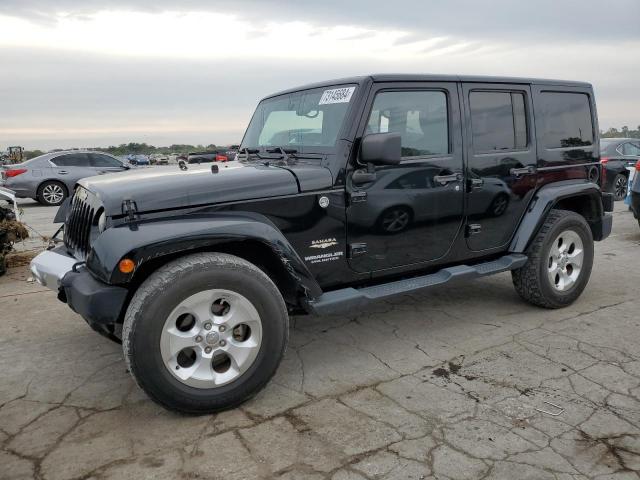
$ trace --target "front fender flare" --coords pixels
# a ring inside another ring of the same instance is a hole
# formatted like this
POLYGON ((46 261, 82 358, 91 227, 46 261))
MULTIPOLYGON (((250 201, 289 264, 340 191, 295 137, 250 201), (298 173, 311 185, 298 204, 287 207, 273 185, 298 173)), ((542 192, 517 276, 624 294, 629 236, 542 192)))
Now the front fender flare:
POLYGON ((567 180, 546 185, 542 187, 537 191, 527 209, 511 242, 509 252, 520 253, 524 252, 544 221, 550 210, 561 200, 578 196, 589 196, 596 205, 595 216, 602 219, 604 212, 600 187, 594 183, 586 181, 567 180))
POLYGON ((119 261, 125 257, 134 260, 138 268, 146 262, 163 256, 192 251, 234 241, 252 240, 260 242, 268 247, 278 256, 289 275, 311 298, 321 294, 322 290, 297 253, 279 229, 265 216, 250 212, 217 212, 209 214, 192 214, 168 219, 143 221, 123 224, 106 230, 97 238, 87 259, 87 266, 91 272, 101 280, 110 284, 118 284, 127 283, 132 277, 122 274, 117 268, 119 261))

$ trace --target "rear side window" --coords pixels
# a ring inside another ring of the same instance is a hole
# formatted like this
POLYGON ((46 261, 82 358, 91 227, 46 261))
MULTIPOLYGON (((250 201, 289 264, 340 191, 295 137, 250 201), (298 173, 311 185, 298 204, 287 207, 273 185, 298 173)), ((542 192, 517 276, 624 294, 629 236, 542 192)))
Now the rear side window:
POLYGON ((640 156, 640 146, 636 145, 637 144, 627 142, 622 145, 620 149, 623 155, 628 156, 640 156))
POLYGON ((544 145, 547 149, 588 146, 593 144, 593 127, 589 96, 583 93, 561 92, 542 92, 541 97, 543 132, 543 139, 544 145))
POLYGON ((83 153, 75 153, 73 154, 67 154, 56 157, 50 160, 57 166, 72 167, 85 167, 89 166, 89 162, 88 155, 83 153))
POLYGON ((123 165, 118 161, 110 156, 99 154, 90 154, 91 162, 92 167, 120 167, 123 165))
POLYGON ((483 91, 471 91, 469 97, 474 152, 479 153, 506 150, 526 149, 528 142, 526 113, 524 93, 519 92, 483 91))
POLYGON ((434 155, 442 155, 450 153, 449 142, 447 95, 441 91, 386 91, 376 95, 369 118, 365 134, 394 132, 401 134, 402 157, 414 157, 434 155))

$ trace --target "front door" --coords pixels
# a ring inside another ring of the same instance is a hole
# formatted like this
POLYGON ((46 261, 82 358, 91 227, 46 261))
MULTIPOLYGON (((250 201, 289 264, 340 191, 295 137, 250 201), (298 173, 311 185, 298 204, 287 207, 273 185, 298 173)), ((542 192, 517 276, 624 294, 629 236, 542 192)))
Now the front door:
POLYGON ((462 86, 465 105, 467 158, 467 222, 466 229, 467 245, 470 250, 479 251, 506 246, 511 238, 534 193, 537 181, 536 166, 537 159, 533 131, 533 115, 529 85, 518 85, 469 83, 462 86))
POLYGON ((348 205, 347 210, 349 257, 350 267, 359 272, 369 272, 437 260, 447 254, 462 224, 464 204, 462 138, 457 87, 455 83, 427 83, 396 84, 392 87, 384 84, 374 85, 365 112, 365 121, 360 128, 359 136, 375 133, 396 132, 402 135, 402 161, 399 165, 369 167, 376 175, 366 183, 354 184, 350 175, 347 182, 348 205))

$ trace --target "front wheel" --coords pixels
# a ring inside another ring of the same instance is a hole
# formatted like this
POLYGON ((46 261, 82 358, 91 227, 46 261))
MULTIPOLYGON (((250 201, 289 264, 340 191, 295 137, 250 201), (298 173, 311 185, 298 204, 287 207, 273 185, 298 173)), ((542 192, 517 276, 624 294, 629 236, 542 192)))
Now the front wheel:
POLYGON ((65 185, 63 183, 56 181, 46 181, 38 188, 37 199, 41 204, 48 206, 60 206, 68 195, 65 185))
POLYGON ((126 312, 123 328, 123 351, 130 371, 139 385, 152 399, 166 408, 187 413, 209 413, 234 407, 256 394, 275 373, 285 350, 288 338, 288 317, 286 307, 278 289, 265 273, 247 261, 231 255, 214 253, 199 253, 177 259, 156 271, 138 288, 126 312))
POLYGON ((517 292, 524 299, 533 304, 546 308, 559 308, 567 306, 574 302, 581 294, 588 282, 592 267, 594 250, 592 232, 584 217, 574 212, 562 210, 551 210, 543 225, 527 250, 528 261, 522 268, 512 271, 512 279, 517 292))

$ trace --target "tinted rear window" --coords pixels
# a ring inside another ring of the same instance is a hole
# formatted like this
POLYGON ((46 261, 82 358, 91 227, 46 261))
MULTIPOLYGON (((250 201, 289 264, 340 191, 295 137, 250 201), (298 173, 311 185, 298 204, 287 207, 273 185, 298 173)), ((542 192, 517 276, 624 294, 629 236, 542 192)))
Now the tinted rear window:
POLYGON ((545 148, 559 148, 589 146, 593 144, 593 128, 589 96, 582 93, 560 92, 542 92, 541 97, 543 124, 543 139, 545 148))
POLYGON ((472 131, 473 135, 473 146, 476 153, 506 150, 513 150, 527 148, 527 128, 525 102, 524 95, 520 92, 480 91, 472 91, 469 98, 470 102, 472 131))
POLYGON ((55 157, 50 161, 58 166, 66 166, 73 167, 71 166, 84 167, 89 166, 89 159, 87 154, 83 153, 75 153, 71 154, 67 154, 55 157))

